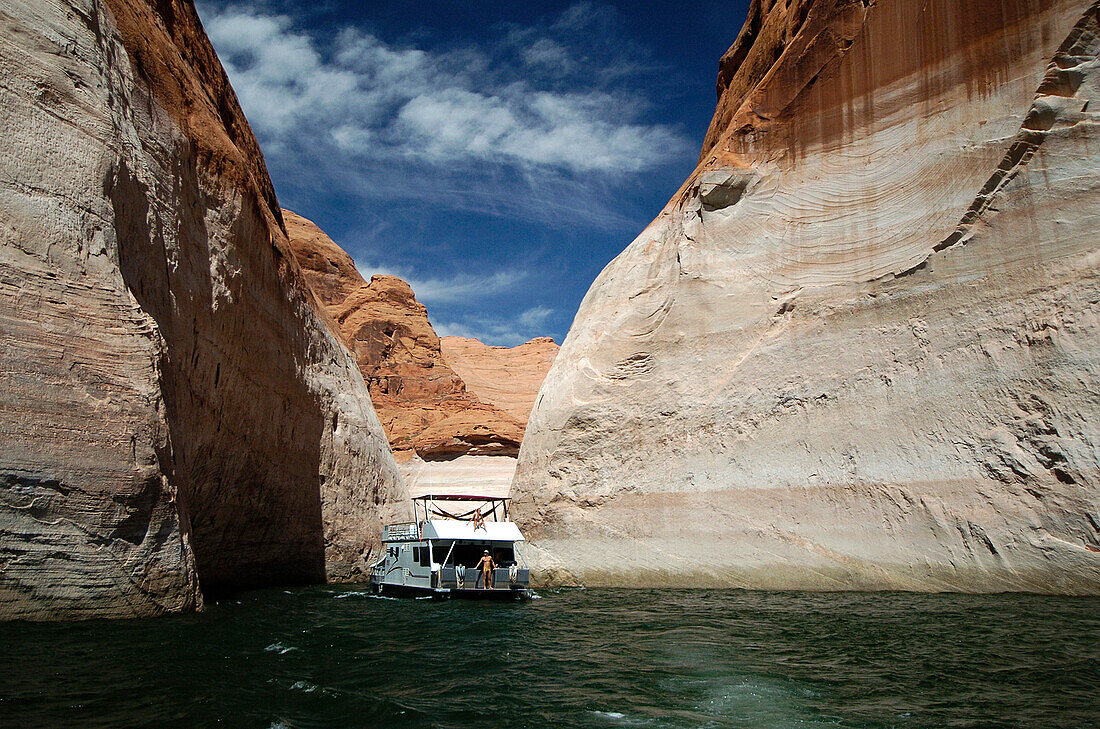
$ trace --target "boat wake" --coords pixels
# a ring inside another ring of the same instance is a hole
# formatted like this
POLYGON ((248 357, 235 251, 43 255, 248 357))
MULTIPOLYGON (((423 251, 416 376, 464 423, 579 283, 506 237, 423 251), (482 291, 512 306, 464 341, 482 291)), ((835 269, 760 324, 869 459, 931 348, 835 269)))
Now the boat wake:
POLYGON ((631 717, 624 713, 615 711, 606 711, 594 710, 589 713, 595 717, 609 724, 627 726, 647 726, 652 724, 652 720, 648 719, 638 719, 631 717))
POLYGON ((397 598, 375 594, 375 593, 359 591, 354 591, 350 592, 345 592, 334 595, 334 599, 342 599, 350 597, 385 600, 396 600, 397 598))

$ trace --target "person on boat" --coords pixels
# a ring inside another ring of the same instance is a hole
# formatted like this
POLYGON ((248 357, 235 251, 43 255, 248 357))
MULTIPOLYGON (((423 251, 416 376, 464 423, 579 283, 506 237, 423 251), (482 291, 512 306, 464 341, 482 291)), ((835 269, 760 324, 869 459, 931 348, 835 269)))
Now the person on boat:
POLYGON ((488 550, 485 550, 483 555, 477 567, 481 573, 479 581, 484 584, 484 589, 492 589, 492 578, 493 570, 496 565, 491 556, 488 550))

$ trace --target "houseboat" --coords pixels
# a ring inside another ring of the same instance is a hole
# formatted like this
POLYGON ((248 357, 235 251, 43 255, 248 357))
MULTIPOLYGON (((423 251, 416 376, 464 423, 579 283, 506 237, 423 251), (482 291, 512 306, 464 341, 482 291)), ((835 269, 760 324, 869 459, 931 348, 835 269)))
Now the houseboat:
POLYGON ((414 521, 383 526, 382 556, 371 568, 370 586, 373 591, 381 595, 504 600, 525 600, 534 596, 529 587, 529 570, 518 547, 525 540, 519 529, 508 517, 508 498, 445 494, 414 497, 414 521))

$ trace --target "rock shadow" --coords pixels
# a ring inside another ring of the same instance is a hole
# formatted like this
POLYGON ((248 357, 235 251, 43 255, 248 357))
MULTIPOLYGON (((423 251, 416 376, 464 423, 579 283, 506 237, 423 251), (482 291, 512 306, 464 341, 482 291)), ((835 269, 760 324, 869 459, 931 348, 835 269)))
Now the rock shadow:
POLYGON ((180 142, 167 161, 171 174, 145 176, 120 161, 108 191, 114 210, 121 274, 139 304, 156 322, 164 342, 159 374, 170 443, 158 453, 161 468, 174 492, 182 531, 189 537, 202 590, 207 597, 268 585, 314 583, 325 581, 324 537, 319 477, 321 438, 326 421, 321 402, 306 382, 309 361, 305 306, 290 291, 286 262, 272 241, 268 222, 254 193, 226 186, 205 171, 204 163, 186 142, 180 142), (172 189, 150 189, 150 184, 172 184, 172 189), (150 200, 170 203, 150 207, 150 200))

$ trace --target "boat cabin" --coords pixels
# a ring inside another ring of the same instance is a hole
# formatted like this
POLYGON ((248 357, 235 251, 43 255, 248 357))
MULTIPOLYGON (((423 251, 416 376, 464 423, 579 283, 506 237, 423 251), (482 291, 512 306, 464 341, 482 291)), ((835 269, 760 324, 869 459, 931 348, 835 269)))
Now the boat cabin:
POLYGON ((499 599, 524 599, 529 597, 529 571, 518 546, 525 540, 519 529, 508 517, 508 498, 447 494, 419 496, 413 499, 414 521, 383 526, 383 555, 372 567, 371 587, 382 594, 499 599), (487 550, 495 567, 487 574, 478 568, 487 550))

